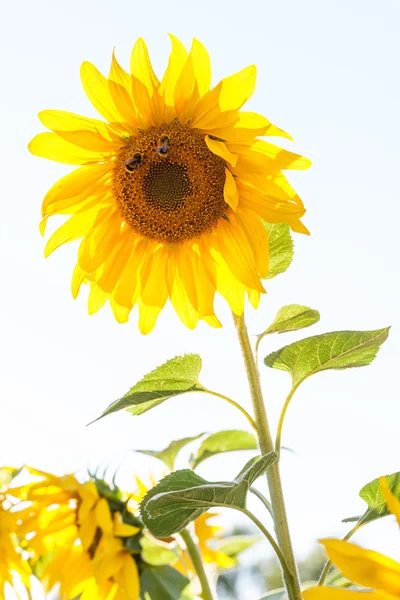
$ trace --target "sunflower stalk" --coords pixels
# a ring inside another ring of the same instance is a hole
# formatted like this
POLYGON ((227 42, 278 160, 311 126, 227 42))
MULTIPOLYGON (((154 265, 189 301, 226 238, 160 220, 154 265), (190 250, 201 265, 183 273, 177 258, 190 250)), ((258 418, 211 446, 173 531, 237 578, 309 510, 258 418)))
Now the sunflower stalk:
MULTIPOLYGON (((267 471, 267 478, 269 489, 275 530, 279 547, 285 559, 288 569, 282 572, 289 600, 301 600, 301 593, 300 582, 290 536, 279 469, 279 458, 267 471)), ((257 428, 259 445, 262 453, 266 454, 274 450, 274 446, 271 435, 260 382, 259 372, 243 315, 238 317, 233 312, 233 316, 246 370, 257 428)))
POLYGON ((185 544, 193 566, 200 582, 202 590, 202 596, 203 600, 214 600, 214 598, 202 559, 201 554, 188 529, 184 529, 179 533, 185 544))

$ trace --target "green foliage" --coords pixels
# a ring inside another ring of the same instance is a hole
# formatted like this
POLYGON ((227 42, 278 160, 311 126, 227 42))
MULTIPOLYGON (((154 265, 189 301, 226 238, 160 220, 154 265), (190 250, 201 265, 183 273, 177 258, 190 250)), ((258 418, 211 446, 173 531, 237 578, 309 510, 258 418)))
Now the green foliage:
POLYGON ((112 413, 125 409, 133 415, 140 415, 157 406, 169 398, 189 392, 202 391, 203 388, 198 384, 198 377, 201 371, 202 363, 200 356, 196 354, 186 354, 169 360, 146 375, 136 384, 121 398, 111 404, 97 420, 112 413))
POLYGON ((169 475, 147 493, 141 504, 141 515, 146 526, 155 537, 167 537, 182 530, 190 522, 212 507, 223 506, 240 510, 245 509, 247 492, 256 479, 265 472, 270 465, 278 458, 276 452, 271 452, 252 465, 242 474, 232 482, 221 482, 211 483, 200 477, 192 471, 187 469, 174 472, 169 475))
POLYGON ((260 337, 273 333, 281 333, 295 331, 308 327, 318 322, 320 318, 320 314, 317 310, 309 308, 310 307, 295 304, 291 304, 282 307, 278 312, 274 320, 265 332, 260 337))
POLYGON ((196 454, 192 457, 191 464, 193 470, 202 462, 208 458, 218 454, 241 450, 254 450, 258 448, 256 438, 251 433, 239 430, 225 430, 210 435, 203 440, 196 454))
POLYGON ((290 231, 290 227, 287 223, 273 224, 264 223, 264 226, 267 232, 269 247, 269 268, 265 279, 271 279, 287 270, 292 261, 294 252, 293 249, 293 242, 290 231))
POLYGON ((160 542, 158 542, 146 535, 144 535, 140 541, 142 551, 141 552, 141 558, 147 563, 154 566, 167 565, 173 564, 177 559, 177 553, 172 549, 167 547, 160 542))
POLYGON ((167 465, 170 470, 173 470, 174 468, 176 458, 180 450, 188 444, 196 440, 204 435, 204 432, 196 436, 183 438, 176 440, 172 441, 166 448, 160 451, 147 450, 139 449, 134 451, 154 457, 162 461, 167 465))
POLYGON ((371 363, 375 357, 381 345, 388 337, 389 328, 370 331, 339 331, 310 337, 291 344, 267 356, 264 361, 267 366, 289 372, 292 376, 293 386, 296 387, 308 377, 316 373, 331 369, 341 370, 348 368, 365 366, 371 363))
POLYGON ((140 590, 144 597, 148 596, 152 600, 189 600, 193 598, 193 594, 190 591, 188 579, 182 575, 175 569, 167 565, 161 566, 146 566, 143 569, 140 578, 140 590))

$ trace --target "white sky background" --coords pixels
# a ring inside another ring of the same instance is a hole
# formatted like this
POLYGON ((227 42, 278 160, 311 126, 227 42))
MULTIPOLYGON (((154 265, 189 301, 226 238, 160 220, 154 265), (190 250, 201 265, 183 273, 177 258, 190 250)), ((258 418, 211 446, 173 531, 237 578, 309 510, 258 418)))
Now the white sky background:
MULTIPOLYGON (((98 466, 120 468, 119 483, 130 488, 133 471, 145 475, 148 466, 158 475, 158 462, 129 452, 132 447, 161 449, 172 439, 225 428, 246 428, 246 422, 232 407, 209 396, 188 396, 172 400, 137 419, 123 412, 85 428, 109 403, 121 395, 144 374, 176 354, 198 351, 204 362, 201 382, 250 406, 246 382, 228 309, 218 300, 218 312, 226 327, 217 331, 201 324, 193 333, 183 327, 171 309, 163 312, 154 332, 145 338, 138 332, 134 313, 128 325, 118 325, 107 308, 89 319, 84 295, 74 302, 69 292, 77 245, 64 246, 45 262, 38 227, 42 197, 53 182, 70 168, 33 157, 26 151, 27 142, 42 129, 36 115, 40 109, 58 108, 96 117, 80 86, 79 67, 83 60, 93 61, 106 75, 114 45, 120 62, 128 67, 130 50, 137 37, 144 36, 159 74, 165 67, 170 46, 166 32, 174 32, 188 47, 194 35, 206 45, 212 57, 213 82, 254 62, 258 68, 257 90, 247 109, 258 111, 293 135, 296 143, 284 145, 313 159, 311 170, 288 174, 309 209, 304 221, 312 233, 311 237, 295 235, 296 259, 288 272, 269 283, 259 311, 248 314, 250 332, 260 333, 283 304, 302 303, 321 310, 321 322, 304 333, 268 338, 261 347, 261 356, 303 336, 339 329, 373 329, 393 324, 391 336, 372 367, 320 374, 304 383, 293 401, 285 425, 283 443, 296 451, 284 454, 282 469, 295 548, 304 554, 318 537, 347 532, 340 519, 365 510, 357 492, 363 484, 382 474, 400 470, 399 433, 400 414, 398 385, 399 329, 398 229, 400 216, 398 187, 399 139, 399 36, 400 5, 397 0, 274 1, 202 0, 198 2, 170 0, 136 1, 70 0, 63 2, 28 0, 3 4, 0 42, 2 69, 0 160, 2 176, 0 234, 2 285, 0 320, 1 342, 0 463, 18 465, 25 463, 59 473, 98 466)), ((400 558, 397 529, 390 518, 366 527, 357 540, 400 558)), ((290 384, 289 374, 261 368, 272 428, 290 384)), ((207 461, 199 473, 211 479, 233 477, 249 456, 237 454, 207 461)), ((226 511, 227 523, 234 516, 226 511)))

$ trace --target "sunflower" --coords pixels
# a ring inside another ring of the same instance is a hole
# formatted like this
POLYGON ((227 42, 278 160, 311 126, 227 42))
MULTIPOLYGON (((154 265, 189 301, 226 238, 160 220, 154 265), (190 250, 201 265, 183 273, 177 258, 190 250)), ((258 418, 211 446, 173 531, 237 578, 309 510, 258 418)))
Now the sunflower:
POLYGON ((253 306, 257 307, 261 293, 265 292, 261 279, 268 271, 268 242, 263 222, 274 223, 287 222, 295 232, 308 233, 300 219, 305 213, 303 203, 281 172, 285 169, 306 169, 311 163, 307 160, 257 137, 262 136, 291 137, 259 114, 240 110, 254 92, 257 69, 252 65, 224 79, 210 89, 211 71, 208 53, 199 41, 194 39, 189 54, 177 38, 171 35, 172 47, 167 68, 160 82, 154 73, 144 41, 139 38, 132 51, 130 75, 123 69, 113 55, 108 80, 89 62, 82 63, 81 80, 89 100, 105 120, 97 120, 58 110, 46 110, 38 113, 42 124, 53 132, 39 133, 28 145, 34 155, 79 167, 53 185, 43 200, 41 228, 43 234, 49 215, 72 215, 49 238, 45 250, 46 257, 65 242, 81 239, 77 263, 72 276, 72 295, 76 298, 82 283, 89 283, 88 314, 96 313, 108 300, 118 322, 126 322, 133 307, 138 304, 140 331, 146 334, 153 329, 158 315, 169 299, 182 322, 189 328, 194 328, 200 318, 213 327, 221 327, 213 306, 216 291, 224 297, 236 315, 243 314, 246 293, 253 306))
POLYGON ((102 480, 90 480, 82 484, 73 475, 57 476, 34 469, 28 469, 29 473, 41 479, 22 486, 8 489, 7 493, 14 506, 13 516, 16 523, 21 546, 29 553, 34 571, 48 592, 58 585, 60 596, 63 600, 69 600, 81 595, 84 600, 110 600, 117 597, 121 600, 139 600, 139 575, 134 557, 125 545, 124 539, 134 537, 141 532, 141 527, 131 524, 136 518, 126 512, 126 504, 121 500, 119 492, 113 494, 102 480), (103 494, 104 490, 110 502, 103 494))

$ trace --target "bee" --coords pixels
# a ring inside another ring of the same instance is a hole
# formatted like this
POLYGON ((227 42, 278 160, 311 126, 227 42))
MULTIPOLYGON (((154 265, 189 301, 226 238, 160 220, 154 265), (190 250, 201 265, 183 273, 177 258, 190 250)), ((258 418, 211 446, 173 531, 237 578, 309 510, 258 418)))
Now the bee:
POLYGON ((125 161, 124 164, 125 168, 127 172, 132 173, 142 161, 143 160, 143 156, 140 152, 136 152, 133 157, 125 161))
POLYGON ((156 150, 157 153, 164 156, 167 154, 170 147, 170 141, 168 136, 166 135, 162 135, 159 140, 159 144, 156 150))

